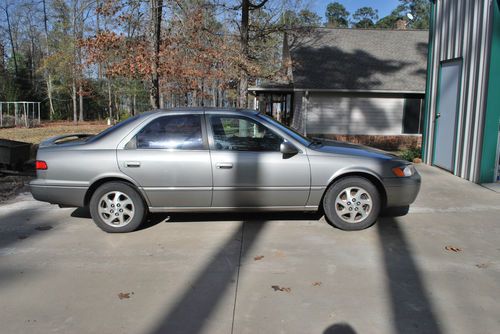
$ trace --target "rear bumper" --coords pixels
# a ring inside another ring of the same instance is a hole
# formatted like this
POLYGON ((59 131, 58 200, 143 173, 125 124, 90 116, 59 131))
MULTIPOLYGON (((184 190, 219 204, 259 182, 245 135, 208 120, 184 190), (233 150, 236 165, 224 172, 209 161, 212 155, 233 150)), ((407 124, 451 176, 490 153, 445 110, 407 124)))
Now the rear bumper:
POLYGON ((33 197, 37 200, 54 204, 58 204, 66 206, 75 207, 83 207, 84 203, 85 195, 88 189, 84 187, 74 187, 58 186, 42 185, 36 184, 34 180, 30 184, 30 189, 33 197))
POLYGON ((406 206, 412 204, 415 200, 419 192, 421 184, 421 178, 418 173, 410 177, 396 178, 388 178, 382 179, 386 190, 387 200, 386 207, 397 207, 406 206))

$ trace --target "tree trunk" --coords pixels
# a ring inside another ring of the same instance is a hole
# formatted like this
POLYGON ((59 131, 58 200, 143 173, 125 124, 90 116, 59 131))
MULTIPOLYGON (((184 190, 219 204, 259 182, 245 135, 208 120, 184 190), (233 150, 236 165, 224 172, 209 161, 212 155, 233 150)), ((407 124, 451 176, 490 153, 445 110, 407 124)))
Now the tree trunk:
POLYGON ((77 34, 76 29, 77 1, 73 0, 72 24, 72 34, 73 42, 72 51, 73 55, 72 64, 72 88, 73 110, 73 115, 74 123, 77 124, 78 120, 77 94, 77 70, 76 66, 77 58, 76 42, 77 34))
POLYGON ((73 111, 73 120, 74 124, 77 124, 78 120, 78 116, 77 97, 77 87, 75 78, 73 76, 72 83, 72 93, 73 111))
POLYGON ((14 41, 13 38, 11 26, 10 22, 10 18, 8 8, 8 6, 6 6, 4 10, 5 10, 7 26, 12 53, 12 57, 14 61, 15 75, 17 79, 18 76, 18 67, 16 54, 14 41))
MULTIPOLYGON (((46 69, 44 70, 45 74, 47 89, 47 94, 49 102, 49 118, 51 121, 54 117, 55 112, 53 104, 52 87, 52 78, 50 72, 46 69)), ((48 22, 46 7, 46 0, 42 0, 43 8, 44 21, 45 43, 45 55, 47 58, 50 54, 50 51, 48 37, 48 26, 47 22, 48 22)))
POLYGON ((133 103, 132 116, 135 116, 137 114, 136 105, 136 95, 134 92, 133 99, 133 103))
POLYGON ((159 75, 158 71, 159 63, 159 55, 161 40, 161 28, 162 14, 163 0, 150 0, 151 22, 150 29, 152 60, 151 69, 152 67, 151 82, 151 87, 150 96, 151 104, 152 108, 159 109, 159 75))
POLYGON ((78 89, 79 95, 79 121, 82 122, 84 121, 83 101, 83 89, 81 81, 80 81, 78 89))
MULTIPOLYGON (((249 20, 250 0, 242 0, 241 24, 240 39, 240 45, 242 54, 244 61, 248 61, 248 51, 249 29, 249 20)), ((240 72, 239 90, 238 99, 238 107, 243 108, 247 108, 248 92, 248 74, 244 68, 240 72)))
POLYGON ((110 122, 113 122, 113 115, 112 104, 112 100, 111 83, 109 77, 108 80, 108 109, 110 122))

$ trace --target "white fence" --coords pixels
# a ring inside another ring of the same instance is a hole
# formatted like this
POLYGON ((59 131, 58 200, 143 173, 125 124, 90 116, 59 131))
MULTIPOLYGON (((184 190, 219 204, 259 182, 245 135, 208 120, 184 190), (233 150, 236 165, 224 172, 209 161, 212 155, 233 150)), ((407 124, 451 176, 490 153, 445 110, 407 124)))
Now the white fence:
POLYGON ((22 101, 8 102, 4 102, 0 101, 0 127, 22 126, 26 127, 30 127, 35 126, 40 124, 40 106, 41 102, 22 101))

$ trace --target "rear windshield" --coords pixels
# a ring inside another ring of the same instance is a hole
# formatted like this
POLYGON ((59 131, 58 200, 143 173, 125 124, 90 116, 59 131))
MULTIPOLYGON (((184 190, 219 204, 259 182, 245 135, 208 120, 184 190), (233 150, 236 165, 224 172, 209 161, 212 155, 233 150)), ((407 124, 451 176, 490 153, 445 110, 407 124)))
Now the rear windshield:
POLYGON ((134 116, 127 119, 118 123, 113 126, 108 128, 94 136, 89 138, 89 141, 99 140, 100 139, 128 124, 144 116, 146 114, 141 114, 134 116))

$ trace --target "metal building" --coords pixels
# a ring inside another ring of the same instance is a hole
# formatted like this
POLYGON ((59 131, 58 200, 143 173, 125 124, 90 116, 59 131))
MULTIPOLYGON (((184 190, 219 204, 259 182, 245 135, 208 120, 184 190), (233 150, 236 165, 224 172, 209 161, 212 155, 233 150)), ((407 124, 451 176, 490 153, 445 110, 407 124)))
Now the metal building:
POLYGON ((499 180, 500 118, 500 0, 432 0, 428 63, 428 73, 426 91, 426 110, 424 118, 423 151, 424 162, 434 165, 449 171, 458 176, 477 183, 491 183, 499 180))

